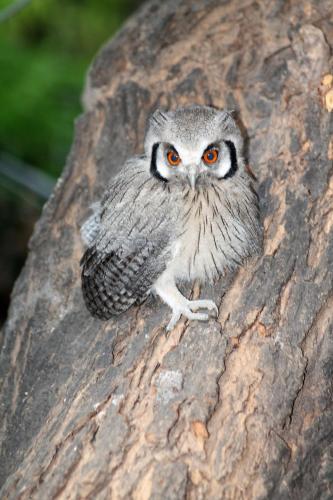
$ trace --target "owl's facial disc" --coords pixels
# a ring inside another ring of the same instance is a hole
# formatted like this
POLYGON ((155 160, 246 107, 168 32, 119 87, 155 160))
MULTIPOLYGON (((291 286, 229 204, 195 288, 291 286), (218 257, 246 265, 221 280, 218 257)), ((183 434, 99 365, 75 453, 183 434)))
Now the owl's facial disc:
POLYGON ((160 180, 166 182, 178 179, 185 179, 194 190, 201 178, 206 177, 206 178, 213 177, 220 180, 228 178, 234 175, 238 169, 236 148, 233 142, 228 140, 222 140, 211 144, 198 144, 196 148, 189 148, 183 144, 155 143, 152 148, 151 165, 151 173, 160 180))

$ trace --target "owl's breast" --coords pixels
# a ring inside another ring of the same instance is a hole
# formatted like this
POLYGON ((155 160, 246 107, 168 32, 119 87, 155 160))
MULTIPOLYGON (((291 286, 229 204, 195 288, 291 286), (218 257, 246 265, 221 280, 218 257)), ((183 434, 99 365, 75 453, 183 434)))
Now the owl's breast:
POLYGON ((253 238, 255 234, 253 224, 253 219, 243 197, 234 200, 225 198, 216 190, 197 192, 186 199, 183 205, 180 218, 181 231, 172 248, 172 256, 167 269, 176 280, 191 281, 196 279, 202 282, 211 282, 220 276, 226 271, 234 268, 253 252, 253 238))
POLYGON ((198 278, 201 281, 212 280, 222 273, 225 263, 219 246, 218 229, 216 226, 216 218, 218 207, 216 207, 202 194, 196 194, 188 199, 183 205, 180 217, 180 234, 173 246, 172 251, 172 258, 169 264, 169 270, 173 275, 176 280, 187 281, 191 281, 198 278))

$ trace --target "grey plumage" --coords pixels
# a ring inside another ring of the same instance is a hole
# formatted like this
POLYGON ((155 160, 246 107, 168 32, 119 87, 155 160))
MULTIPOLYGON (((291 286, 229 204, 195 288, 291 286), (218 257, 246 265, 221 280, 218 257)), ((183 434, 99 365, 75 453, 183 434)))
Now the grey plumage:
POLYGON ((142 302, 150 292, 155 292, 173 309, 173 315, 168 328, 172 328, 182 313, 190 319, 208 319, 208 314, 193 312, 203 308, 216 311, 216 305, 210 301, 189 301, 182 296, 176 287, 177 282, 198 279, 203 281, 216 279, 226 271, 239 265, 248 257, 259 251, 261 244, 261 228, 257 196, 251 179, 245 170, 242 154, 242 140, 239 130, 230 114, 212 108, 196 106, 171 112, 155 112, 150 119, 145 139, 145 155, 130 159, 119 173, 111 182, 101 202, 95 206, 95 211, 82 228, 82 236, 88 248, 82 259, 82 287, 86 305, 92 314, 102 319, 107 319, 126 310, 132 305, 142 302), (219 157, 213 165, 204 164, 205 150, 212 156, 212 147, 219 157), (179 162, 176 168, 169 163, 167 153, 173 155, 179 162))
MULTIPOLYGON (((178 215, 176 196, 168 194, 168 186, 157 182, 145 168, 145 161, 138 157, 128 161, 120 173, 111 183, 101 203, 102 207, 94 241, 83 256, 82 263, 83 268, 82 275, 83 291, 88 309, 96 316, 102 319, 106 319, 127 309, 132 305, 143 300, 153 283, 166 267, 166 262, 169 256, 173 224, 178 215)), ((95 212, 90 220, 91 225, 96 214, 95 212)))

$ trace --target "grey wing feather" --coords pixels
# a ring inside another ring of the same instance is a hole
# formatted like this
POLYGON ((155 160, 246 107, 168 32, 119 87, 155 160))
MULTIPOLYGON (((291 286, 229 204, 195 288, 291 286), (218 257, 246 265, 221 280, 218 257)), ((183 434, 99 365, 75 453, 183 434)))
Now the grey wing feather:
POLYGON ((161 246, 147 242, 146 246, 141 246, 123 256, 113 252, 105 254, 101 257, 95 247, 88 249, 83 258, 82 285, 84 298, 88 309, 92 315, 104 320, 127 310, 131 305, 142 302, 146 297, 152 285, 164 268, 163 263, 159 257, 161 246))
POLYGON ((86 246, 90 246, 94 241, 97 237, 100 229, 101 213, 101 203, 96 203, 91 207, 93 211, 91 216, 87 219, 80 229, 81 237, 86 246))
POLYGON ((165 268, 170 254, 171 245, 176 237, 174 204, 165 191, 165 187, 144 170, 140 170, 140 162, 136 161, 134 173, 131 164, 115 178, 106 193, 100 207, 100 219, 97 234, 82 258, 82 289, 86 305, 91 314, 102 319, 107 319, 126 310, 132 305, 143 301, 149 292, 150 288, 165 268), (135 182, 130 182, 133 173, 135 177, 135 182))

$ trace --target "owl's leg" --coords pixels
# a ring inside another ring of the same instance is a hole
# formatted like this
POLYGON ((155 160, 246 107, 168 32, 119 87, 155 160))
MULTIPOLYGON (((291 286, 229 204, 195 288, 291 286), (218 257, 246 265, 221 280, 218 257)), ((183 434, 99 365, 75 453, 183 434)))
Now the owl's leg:
POLYGON ((153 289, 172 310, 172 316, 167 328, 168 331, 172 330, 183 314, 187 319, 192 320, 207 321, 209 318, 209 314, 205 313, 193 312, 199 309, 205 309, 209 311, 213 311, 215 316, 219 313, 214 302, 209 300, 203 300, 191 301, 185 298, 178 289, 173 279, 162 274, 155 284, 153 289))

